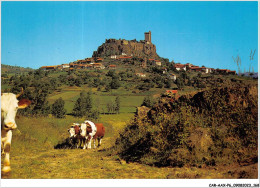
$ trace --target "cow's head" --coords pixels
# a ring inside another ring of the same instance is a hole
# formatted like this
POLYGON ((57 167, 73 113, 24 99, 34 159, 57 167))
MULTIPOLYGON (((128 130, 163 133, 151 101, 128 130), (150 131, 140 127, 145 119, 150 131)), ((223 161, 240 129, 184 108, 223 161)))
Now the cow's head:
POLYGON ((76 136, 76 135, 75 131, 74 126, 72 126, 68 129, 69 135, 70 133, 70 138, 72 138, 76 136))
POLYGON ((68 128, 69 135, 70 133, 70 138, 76 137, 76 136, 80 134, 80 129, 81 131, 80 126, 78 123, 73 123, 69 129, 68 128))
POLYGON ((22 109, 25 108, 31 104, 31 101, 30 101, 26 99, 22 99, 19 101, 16 99, 23 93, 23 89, 22 92, 20 94, 16 95, 12 93, 2 93, 1 96, 1 123, 2 129, 9 130, 11 130, 17 128, 16 122, 15 121, 15 117, 18 109, 22 109))

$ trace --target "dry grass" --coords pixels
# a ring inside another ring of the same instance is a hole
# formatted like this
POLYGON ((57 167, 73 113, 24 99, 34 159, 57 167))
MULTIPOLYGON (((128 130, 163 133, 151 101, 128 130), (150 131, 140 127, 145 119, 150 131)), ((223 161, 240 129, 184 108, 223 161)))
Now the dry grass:
MULTIPOLYGON (((64 119, 46 118, 27 118, 22 116, 17 118, 18 130, 14 131, 11 150, 11 164, 12 172, 7 176, 2 174, 2 178, 15 179, 116 179, 198 179, 251 178, 257 178, 258 169, 257 167, 258 163, 254 164, 221 166, 207 167, 209 166, 193 167, 185 166, 181 168, 177 167, 162 167, 160 168, 137 163, 127 162, 121 159, 116 155, 112 155, 108 150, 114 143, 119 131, 123 129, 128 121, 133 117, 133 114, 121 114, 117 115, 102 115, 98 121, 104 123, 107 134, 103 140, 102 145, 99 149, 86 150, 78 149, 53 149, 56 144, 68 137, 67 128, 71 122, 81 122, 85 119, 79 119, 68 116, 64 119)), ((3 158, 0 163, 3 164, 3 158)))

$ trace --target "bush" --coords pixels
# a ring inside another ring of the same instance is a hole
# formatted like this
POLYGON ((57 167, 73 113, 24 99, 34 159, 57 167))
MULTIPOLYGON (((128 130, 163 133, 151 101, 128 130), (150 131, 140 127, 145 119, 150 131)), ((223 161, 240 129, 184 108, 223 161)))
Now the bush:
POLYGON ((254 161, 257 156, 257 133, 258 128, 257 119, 258 114, 257 101, 257 88, 255 87, 237 85, 232 87, 208 90, 208 91, 199 92, 193 96, 181 96, 176 102, 168 98, 161 98, 152 108, 145 117, 136 116, 127 126, 124 131, 120 133, 119 137, 116 141, 114 150, 119 156, 127 161, 134 161, 151 165, 162 166, 182 166, 186 165, 199 166, 203 165, 212 166, 221 163, 229 163, 245 161, 254 161))

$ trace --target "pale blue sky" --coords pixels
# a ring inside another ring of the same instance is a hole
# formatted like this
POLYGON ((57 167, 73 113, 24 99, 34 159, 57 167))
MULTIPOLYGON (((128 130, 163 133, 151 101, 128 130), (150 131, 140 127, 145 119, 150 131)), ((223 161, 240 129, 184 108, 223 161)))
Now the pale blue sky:
POLYGON ((137 2, 34 2, 1 2, 1 63, 26 67, 38 68, 44 65, 56 65, 73 61, 91 56, 96 49, 109 38, 133 40, 131 39, 144 40, 144 32, 152 31, 152 41, 156 46, 158 55, 176 62, 185 63, 189 62, 196 65, 217 68, 227 68, 233 70, 237 70, 237 66, 233 61, 232 56, 239 54, 242 60, 242 70, 249 68, 249 57, 251 49, 256 49, 256 53, 252 64, 256 72, 258 68, 258 2, 225 2, 221 1, 213 2, 137 2))

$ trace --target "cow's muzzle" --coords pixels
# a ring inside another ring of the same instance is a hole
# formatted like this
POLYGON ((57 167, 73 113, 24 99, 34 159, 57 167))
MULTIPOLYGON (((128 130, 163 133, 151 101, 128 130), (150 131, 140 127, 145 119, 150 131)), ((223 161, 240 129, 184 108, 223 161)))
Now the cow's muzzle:
POLYGON ((17 128, 17 125, 14 123, 8 123, 4 125, 4 130, 13 130, 17 128))

